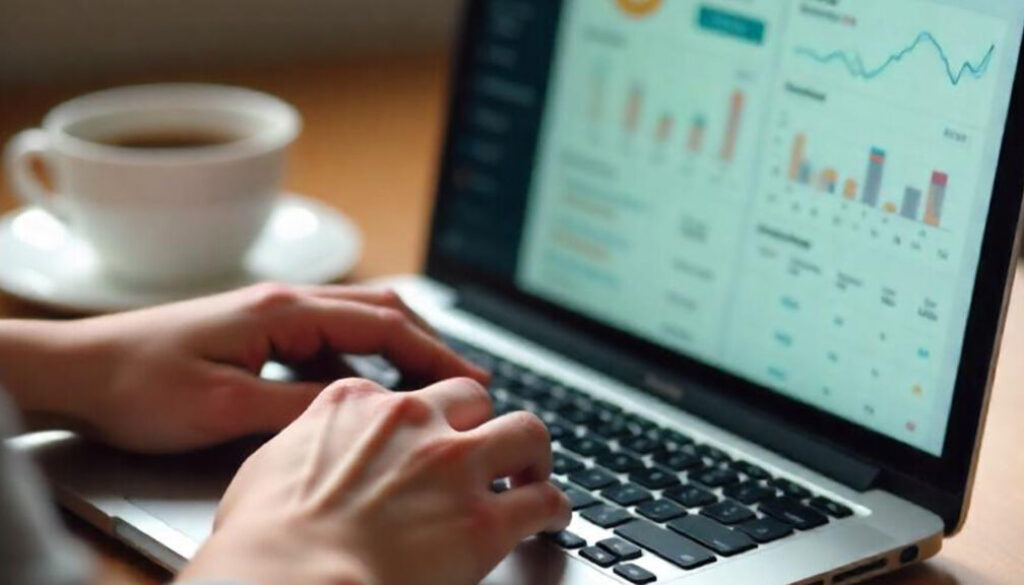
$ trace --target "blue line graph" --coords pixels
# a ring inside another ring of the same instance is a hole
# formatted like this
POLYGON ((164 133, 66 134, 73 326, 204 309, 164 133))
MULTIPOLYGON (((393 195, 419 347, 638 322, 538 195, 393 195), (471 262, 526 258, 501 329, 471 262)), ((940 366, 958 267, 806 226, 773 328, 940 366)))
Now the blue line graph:
POLYGON ((946 74, 951 84, 956 87, 965 75, 977 79, 984 75, 992 59, 996 47, 993 43, 982 58, 976 62, 965 61, 958 68, 954 67, 942 46, 930 32, 922 31, 911 44, 891 55, 882 63, 874 67, 867 67, 859 54, 838 50, 827 53, 821 53, 810 48, 802 47, 796 49, 796 54, 806 57, 823 64, 829 64, 835 61, 840 61, 851 75, 870 81, 882 75, 893 65, 901 61, 924 43, 934 47, 945 69, 946 74))

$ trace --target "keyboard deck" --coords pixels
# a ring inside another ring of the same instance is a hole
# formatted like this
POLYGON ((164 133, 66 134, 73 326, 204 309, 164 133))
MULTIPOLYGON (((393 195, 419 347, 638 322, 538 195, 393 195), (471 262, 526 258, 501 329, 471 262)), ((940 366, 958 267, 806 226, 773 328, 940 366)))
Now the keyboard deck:
MULTIPOLYGON (((492 372, 493 378, 488 390, 493 398, 496 416, 522 409, 535 413, 546 423, 551 435, 553 455, 552 482, 567 493, 576 516, 607 531, 607 537, 592 543, 567 530, 547 536, 560 547, 576 552, 583 559, 632 583, 652 583, 659 577, 633 562, 645 554, 655 555, 686 571, 753 550, 757 547, 853 515, 853 510, 793 481, 775 476, 755 463, 732 457, 713 445, 696 441, 686 434, 660 426, 636 414, 572 388, 457 339, 446 336, 446 341, 461 355, 492 372)), ((508 489, 505 480, 497 480, 494 490, 508 489)))

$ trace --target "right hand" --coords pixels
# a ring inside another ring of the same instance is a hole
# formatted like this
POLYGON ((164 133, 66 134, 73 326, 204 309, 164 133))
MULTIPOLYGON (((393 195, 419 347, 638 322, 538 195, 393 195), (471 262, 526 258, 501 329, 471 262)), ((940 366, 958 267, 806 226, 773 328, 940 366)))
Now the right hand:
POLYGON ((308 585, 468 585, 479 582, 519 541, 538 532, 564 529, 572 514, 566 496, 547 480, 551 470, 550 441, 544 424, 532 414, 520 411, 491 420, 491 404, 482 386, 471 380, 459 377, 411 393, 392 393, 366 380, 346 379, 329 386, 299 418, 247 460, 231 483, 220 505, 214 533, 182 575, 182 579, 237 582, 254 585, 301 583, 308 585), (491 481, 510 476, 513 488, 499 495, 490 491, 491 481))

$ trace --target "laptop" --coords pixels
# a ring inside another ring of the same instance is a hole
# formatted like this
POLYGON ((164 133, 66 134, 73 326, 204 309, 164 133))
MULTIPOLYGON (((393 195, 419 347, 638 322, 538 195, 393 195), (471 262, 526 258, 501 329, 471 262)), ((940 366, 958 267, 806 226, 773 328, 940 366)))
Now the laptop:
MULTIPOLYGON (((459 350, 496 373, 490 389, 498 413, 524 409, 538 413, 551 429, 556 483, 568 493, 575 510, 567 531, 526 540, 484 580, 490 585, 640 583, 834 585, 855 583, 931 557, 964 524, 1011 279, 1024 183, 1024 116, 1020 61, 1024 2, 989 0, 748 0, 473 0, 466 2, 425 273, 387 280, 459 350)), ((156 459, 118 453, 63 437, 37 436, 22 440, 49 469, 63 504, 171 569, 183 566, 208 534, 218 498, 246 448, 156 459)))

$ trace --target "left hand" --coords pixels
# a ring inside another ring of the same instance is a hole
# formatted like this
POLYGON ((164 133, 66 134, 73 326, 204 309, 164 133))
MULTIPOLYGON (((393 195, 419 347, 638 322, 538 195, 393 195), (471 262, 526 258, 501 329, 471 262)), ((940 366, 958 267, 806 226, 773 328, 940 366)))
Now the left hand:
POLYGON ((288 362, 302 362, 326 349, 338 353, 383 354, 403 372, 429 382, 462 375, 484 382, 488 374, 455 355, 392 291, 343 286, 293 287, 265 284, 210 297, 126 313, 68 322, 14 321, 0 322, 0 381, 31 418, 57 419, 112 445, 141 452, 170 452, 204 447, 249 434, 281 430, 305 410, 326 384, 305 382, 289 383, 271 382, 258 377, 263 364, 272 358, 288 362))

